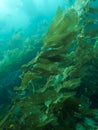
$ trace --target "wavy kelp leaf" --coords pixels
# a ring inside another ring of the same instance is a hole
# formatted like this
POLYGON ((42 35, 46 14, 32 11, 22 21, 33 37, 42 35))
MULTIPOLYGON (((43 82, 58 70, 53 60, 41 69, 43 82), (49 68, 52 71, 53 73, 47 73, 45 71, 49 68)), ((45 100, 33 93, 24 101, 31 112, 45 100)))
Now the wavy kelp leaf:
POLYGON ((23 77, 22 79, 21 77, 22 81, 22 82, 20 87, 15 87, 14 91, 15 90, 22 90, 26 89, 29 83, 35 78, 40 78, 40 77, 36 75, 36 74, 29 71, 28 72, 27 71, 23 77))
POLYGON ((54 19, 54 20, 51 25, 49 29, 45 38, 45 39, 44 43, 47 44, 52 45, 50 44, 56 43, 56 45, 59 41, 62 42, 61 39, 64 40, 62 39, 66 39, 66 36, 73 31, 75 31, 76 27, 77 24, 79 20, 78 18, 78 14, 77 14, 75 9, 74 8, 70 8, 69 11, 65 12, 60 16, 59 20, 54 19), (74 22, 71 22, 72 21, 74 22))
POLYGON ((56 14, 54 19, 59 19, 59 18, 63 13, 62 7, 60 6, 59 6, 56 12, 56 14))
POLYGON ((63 82, 63 87, 61 88, 70 89, 68 90, 73 90, 79 86, 81 81, 78 77, 77 79, 74 79, 66 81, 63 82))

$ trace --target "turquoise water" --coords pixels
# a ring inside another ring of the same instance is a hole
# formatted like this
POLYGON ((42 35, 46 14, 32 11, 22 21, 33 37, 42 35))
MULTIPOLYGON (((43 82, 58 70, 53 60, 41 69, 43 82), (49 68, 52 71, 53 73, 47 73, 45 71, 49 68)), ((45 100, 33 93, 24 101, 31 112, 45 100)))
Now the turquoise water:
POLYGON ((73 0, 23 0, 25 1, 17 0, 14 1, 10 0, 1 0, 0 5, 0 130, 68 130, 98 130, 98 0, 86 0, 88 1, 80 0, 75 1, 73 0))
MULTIPOLYGON (((40 49, 42 45, 42 41, 41 40, 44 34, 46 33, 50 23, 52 20, 56 12, 57 8, 57 7, 61 5, 63 9, 65 9, 65 5, 64 1, 59 1, 61 0, 55 1, 50 0, 46 1, 42 0, 38 1, 34 0, 26 1, 21 2, 21 1, 16 0, 16 2, 5 0, 6 1, 1 1, 0 8, 1 8, 0 15, 0 90, 1 88, 0 97, 0 102, 5 104, 8 103, 9 105, 9 100, 10 102, 13 94, 13 87, 19 85, 20 85, 20 80, 19 76, 21 73, 21 69, 20 71, 21 65, 22 65, 26 63, 36 56, 36 54, 40 49), (5 95, 4 95, 2 91, 7 91, 6 97, 5 95)), ((66 2, 66 7, 70 6, 70 2, 66 2)))
MULTIPOLYGON (((0 87, 1 89, 5 88, 9 91, 10 91, 10 88, 12 91, 13 87, 20 84, 20 79, 18 78, 21 72, 20 71, 21 65, 28 62, 29 61, 33 58, 40 49, 41 45, 41 39, 44 34, 47 30, 50 23, 52 19, 55 14, 58 5, 62 5, 62 2, 58 1, 54 1, 54 3, 52 0, 48 1, 40 0, 42 1, 35 1, 37 0, 31 1, 33 0, 27 1, 23 1, 23 2, 16 0, 16 2, 5 0, 6 1, 1 1, 0 6, 1 9, 0 14, 0 87), (38 45, 37 46, 35 42, 36 40, 38 41, 38 45), (14 78, 13 76, 14 74, 14 78)), ((4 102, 2 95, 1 97, 2 94, 0 94, 1 100, 0 102, 2 102, 6 103, 6 100, 8 100, 8 97, 6 94, 6 98, 7 98, 4 102)), ((9 96, 9 92, 8 93, 9 96)))

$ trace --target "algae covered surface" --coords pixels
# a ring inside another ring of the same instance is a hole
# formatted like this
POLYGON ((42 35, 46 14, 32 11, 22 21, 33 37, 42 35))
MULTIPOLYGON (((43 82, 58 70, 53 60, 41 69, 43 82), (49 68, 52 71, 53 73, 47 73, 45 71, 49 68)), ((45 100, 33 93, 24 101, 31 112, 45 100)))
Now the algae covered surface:
MULTIPOLYGON (((22 72, 20 76, 21 84, 18 86, 14 86, 15 94, 9 109, 6 112, 0 121, 0 130, 23 130, 21 129, 28 130, 98 130, 98 69, 98 9, 95 5, 97 2, 94 0, 86 0, 88 1, 81 0, 77 0, 74 5, 65 10, 64 10, 59 5, 57 12, 52 21, 47 31, 40 41, 42 45, 40 51, 36 54, 35 58, 33 58, 28 62, 27 62, 20 67, 22 72)), ((35 41, 35 45, 40 43, 35 41)), ((33 42, 28 40, 26 43, 33 42)), ((30 46, 32 52, 33 51, 32 46, 30 46)))

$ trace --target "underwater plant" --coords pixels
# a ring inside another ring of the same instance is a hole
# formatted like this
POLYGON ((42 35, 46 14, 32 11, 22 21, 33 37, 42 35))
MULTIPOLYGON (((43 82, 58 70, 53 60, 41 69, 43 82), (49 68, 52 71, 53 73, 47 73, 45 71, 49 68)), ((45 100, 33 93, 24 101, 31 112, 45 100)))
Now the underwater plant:
MULTIPOLYGON (((98 38, 97 33, 98 35, 98 28, 95 34, 91 33, 96 29, 92 28, 90 20, 91 20, 90 14, 95 12, 89 10, 91 9, 90 0, 83 2, 81 8, 81 2, 79 3, 79 0, 77 0, 74 6, 71 7, 67 10, 63 12, 60 6, 58 9, 56 15, 53 20, 46 34, 43 39, 43 45, 40 51, 35 58, 34 58, 29 62, 21 67, 22 73, 20 77, 21 79, 21 85, 14 88, 16 93, 12 103, 12 107, 6 116, 0 121, 1 130, 23 130, 21 129, 28 130, 66 130, 97 130, 98 126, 98 107, 95 101, 95 107, 94 104, 93 97, 98 94, 98 38), (78 5, 77 4, 80 4, 80 8, 76 8, 78 5)), ((96 25, 97 27, 96 23, 91 23, 96 25)))

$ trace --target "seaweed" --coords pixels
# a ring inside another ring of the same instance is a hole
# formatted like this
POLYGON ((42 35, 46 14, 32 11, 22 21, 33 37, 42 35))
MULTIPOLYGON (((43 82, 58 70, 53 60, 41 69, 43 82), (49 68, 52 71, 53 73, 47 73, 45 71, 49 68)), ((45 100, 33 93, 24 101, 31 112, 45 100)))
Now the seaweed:
POLYGON ((88 24, 84 24, 86 20, 82 14, 86 15, 89 11, 90 6, 89 1, 82 3, 82 7, 85 8, 87 7, 87 11, 80 8, 76 9, 76 5, 80 2, 78 0, 75 5, 64 12, 62 10, 60 6, 58 9, 56 15, 53 20, 46 34, 43 39, 43 45, 40 51, 35 58, 28 63, 22 66, 21 85, 15 88, 16 93, 15 97, 13 101, 12 107, 8 113, 0 123, 1 129, 10 130, 19 130, 23 129, 28 130, 34 129, 32 130, 66 130, 74 130, 85 129, 89 130, 90 129, 94 129, 98 128, 98 107, 92 107, 93 102, 92 98, 95 96, 98 91, 98 80, 97 82, 98 77, 98 73, 96 73, 98 65, 98 49, 97 44, 98 40, 95 35, 93 35, 87 30, 88 24), (88 39, 88 34, 90 39, 94 39, 93 44, 88 39), (22 94, 25 97, 21 98, 22 94), (26 90, 29 92, 25 94, 26 90))

